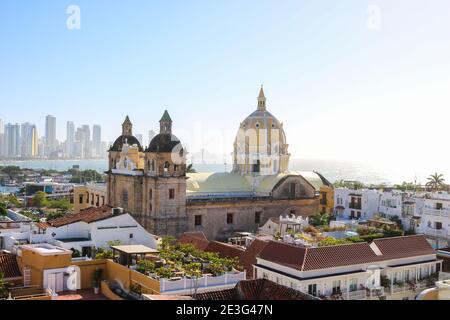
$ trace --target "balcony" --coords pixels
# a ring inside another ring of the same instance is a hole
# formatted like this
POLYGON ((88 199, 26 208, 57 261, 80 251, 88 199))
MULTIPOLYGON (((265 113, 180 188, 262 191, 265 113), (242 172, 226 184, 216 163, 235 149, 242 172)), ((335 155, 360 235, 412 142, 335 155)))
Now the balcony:
POLYGON ((447 236, 447 229, 441 228, 443 229, 438 229, 427 227, 424 229, 424 233, 429 236, 439 237, 446 238, 447 236))
POLYGON ((446 209, 438 209, 430 207, 424 207, 423 210, 423 214, 426 215, 438 217, 449 218, 450 216, 450 210, 446 209))
POLYGON ((361 210, 361 203, 351 203, 350 201, 349 206, 349 208, 352 209, 361 210))

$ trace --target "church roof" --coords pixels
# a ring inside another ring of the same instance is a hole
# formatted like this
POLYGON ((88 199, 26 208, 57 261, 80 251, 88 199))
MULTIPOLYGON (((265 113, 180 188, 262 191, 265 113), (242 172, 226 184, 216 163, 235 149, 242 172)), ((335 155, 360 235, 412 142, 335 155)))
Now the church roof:
POLYGON ((179 149, 176 148, 179 144, 181 148, 181 143, 179 139, 174 135, 169 133, 160 133, 153 138, 149 145, 149 146, 146 151, 149 152, 178 152, 182 150, 182 149, 177 150, 179 149))
POLYGON ((273 175, 267 175, 255 176, 224 172, 220 173, 187 173, 187 196, 206 195, 222 195, 229 194, 238 196, 253 195, 268 195, 282 179, 291 176, 301 176, 308 182, 318 191, 325 185, 318 173, 307 171, 294 171, 290 172, 273 175))
POLYGON ((166 109, 161 119, 160 118, 160 122, 172 122, 172 120, 167 110, 166 109))
POLYGON ((137 145, 139 149, 139 151, 142 151, 142 147, 138 139, 135 137, 131 135, 122 135, 117 138, 112 146, 111 145, 110 151, 121 151, 124 144, 126 143, 129 145, 137 145))

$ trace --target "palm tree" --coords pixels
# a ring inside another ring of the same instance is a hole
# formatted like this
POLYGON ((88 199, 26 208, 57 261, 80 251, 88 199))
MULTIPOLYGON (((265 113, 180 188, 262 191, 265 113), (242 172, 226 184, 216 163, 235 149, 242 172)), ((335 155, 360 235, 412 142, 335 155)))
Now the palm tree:
POLYGON ((193 164, 192 163, 188 165, 186 169, 186 172, 189 173, 196 173, 197 171, 193 168, 193 164))
POLYGON ((445 184, 444 183, 445 179, 443 178, 443 174, 440 174, 436 173, 432 175, 431 175, 427 178, 428 182, 426 183, 426 187, 431 188, 433 192, 434 191, 440 190, 445 184))

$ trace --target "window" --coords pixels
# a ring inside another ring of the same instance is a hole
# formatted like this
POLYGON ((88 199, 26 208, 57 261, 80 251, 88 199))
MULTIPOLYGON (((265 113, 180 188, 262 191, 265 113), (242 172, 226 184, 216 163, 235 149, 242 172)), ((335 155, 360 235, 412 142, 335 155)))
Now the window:
POLYGON ((442 229, 442 223, 440 222, 435 222, 435 229, 440 230, 442 229))
POLYGON ((255 224, 259 224, 261 221, 261 212, 257 211, 256 213, 255 211, 255 224))
POLYGON ((441 203, 436 203, 436 209, 438 210, 442 210, 443 208, 443 204, 441 203))
POLYGON ((175 197, 175 189, 169 189, 169 199, 174 199, 175 197))
POLYGON ((123 190, 122 195, 122 200, 124 204, 128 204, 128 194, 127 190, 123 190))
POLYGON ((168 172, 170 168, 170 163, 166 161, 164 164, 164 172, 168 172))
POLYGON ((86 192, 86 203, 89 204, 89 192, 86 192))
POLYGON ((83 195, 79 195, 79 203, 82 204, 83 202, 83 195))
POLYGON ((150 202, 149 207, 149 211, 152 212, 152 205, 150 202))
POLYGON ((264 272, 263 273, 263 277, 264 279, 268 279, 268 274, 264 272))
POLYGON ((404 276, 405 280, 405 281, 409 281, 410 279, 410 270, 405 270, 405 278, 404 276))
POLYGON ((349 291, 353 292, 351 291, 355 291, 357 290, 357 286, 358 280, 355 278, 351 279, 350 278, 349 291))
POLYGON ((311 284, 309 285, 308 286, 308 294, 315 296, 317 296, 317 285, 315 284, 311 284))
POLYGON ((195 215, 195 220, 194 222, 195 226, 201 226, 202 224, 202 215, 195 215))
POLYGON ((235 214, 231 213, 227 213, 227 224, 233 224, 233 215, 235 214))
POLYGON ((178 171, 178 165, 174 165, 174 170, 175 172, 178 171))
POLYGON ((341 281, 339 280, 335 280, 334 282, 333 280, 332 294, 340 294, 341 292, 341 281))
POLYGON ((129 238, 132 239, 133 239, 134 236, 132 232, 130 235, 129 233, 129 238))
POLYGON ((294 198, 296 194, 296 185, 295 183, 291 183, 290 186, 290 194, 292 198, 294 198))
POLYGON ((152 199, 152 193, 153 193, 151 188, 149 191, 149 199, 152 199))

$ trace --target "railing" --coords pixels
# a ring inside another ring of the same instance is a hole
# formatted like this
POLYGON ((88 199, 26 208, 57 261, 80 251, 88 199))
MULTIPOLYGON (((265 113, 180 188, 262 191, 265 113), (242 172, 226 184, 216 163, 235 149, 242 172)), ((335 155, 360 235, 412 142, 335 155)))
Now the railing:
POLYGON ((160 281, 160 293, 168 292, 184 290, 193 290, 203 288, 208 288, 229 285, 231 286, 242 280, 246 280, 245 270, 244 272, 234 273, 230 273, 215 277, 213 276, 204 275, 201 277, 196 279, 188 278, 184 277, 176 280, 162 279, 160 281))
MULTIPOLYGON (((360 290, 352 291, 348 292, 348 300, 362 300, 366 298, 366 293, 367 295, 366 289, 362 290, 360 290)), ((347 297, 345 293, 344 296, 343 294, 345 300, 347 297)))
POLYGON ((386 288, 382 287, 378 287, 380 288, 371 288, 367 289, 367 297, 374 298, 378 297, 383 296, 385 295, 384 290, 386 288))
POLYGON ((350 203, 349 206, 350 210, 351 209, 361 210, 361 206, 362 208, 361 204, 355 203, 350 203))
POLYGON ((423 213, 426 215, 437 216, 442 217, 446 217, 446 218, 450 217, 450 210, 446 209, 439 209, 428 207, 424 207, 423 209, 423 213))
POLYGON ((447 237, 447 229, 441 228, 443 229, 436 229, 428 227, 424 229, 424 234, 439 237, 447 237))

